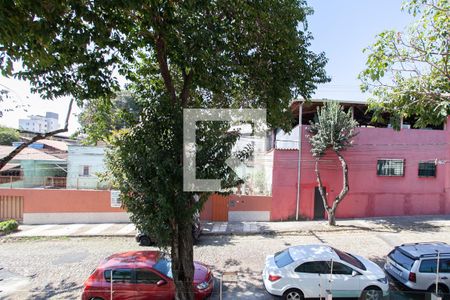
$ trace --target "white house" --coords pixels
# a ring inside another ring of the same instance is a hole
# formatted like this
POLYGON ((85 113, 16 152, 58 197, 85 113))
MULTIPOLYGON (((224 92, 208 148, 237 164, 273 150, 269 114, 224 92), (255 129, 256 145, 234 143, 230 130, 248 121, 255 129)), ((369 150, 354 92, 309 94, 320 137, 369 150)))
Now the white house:
POLYGON ((104 160, 105 148, 96 146, 68 145, 67 170, 67 189, 103 189, 107 187, 107 183, 101 182, 98 177, 99 173, 105 172, 105 164, 104 160))

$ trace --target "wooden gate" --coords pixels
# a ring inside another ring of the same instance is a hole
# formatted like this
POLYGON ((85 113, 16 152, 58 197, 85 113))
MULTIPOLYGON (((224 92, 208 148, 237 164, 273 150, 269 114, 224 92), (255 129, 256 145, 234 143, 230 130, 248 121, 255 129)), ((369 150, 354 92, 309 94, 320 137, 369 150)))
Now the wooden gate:
POLYGON ((14 219, 18 221, 22 221, 23 219, 23 196, 10 196, 0 195, 0 221, 5 220, 14 219))
POLYGON ((212 201, 212 220, 215 221, 228 221, 228 197, 219 195, 218 194, 214 194, 210 196, 210 201, 212 201))

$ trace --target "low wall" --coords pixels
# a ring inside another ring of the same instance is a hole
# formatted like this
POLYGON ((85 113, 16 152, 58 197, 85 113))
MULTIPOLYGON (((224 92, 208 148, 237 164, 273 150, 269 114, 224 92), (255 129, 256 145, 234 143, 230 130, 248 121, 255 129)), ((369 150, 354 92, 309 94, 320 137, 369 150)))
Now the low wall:
POLYGON ((201 219, 205 221, 270 221, 272 205, 272 196, 233 195, 225 196, 212 195, 204 205, 201 214, 201 219))
POLYGON ((110 191, 86 190, 56 190, 34 189, 0 189, 0 195, 11 196, 23 196, 23 224, 30 224, 72 223, 108 223, 129 222, 129 218, 127 212, 120 208, 111 207, 110 191))

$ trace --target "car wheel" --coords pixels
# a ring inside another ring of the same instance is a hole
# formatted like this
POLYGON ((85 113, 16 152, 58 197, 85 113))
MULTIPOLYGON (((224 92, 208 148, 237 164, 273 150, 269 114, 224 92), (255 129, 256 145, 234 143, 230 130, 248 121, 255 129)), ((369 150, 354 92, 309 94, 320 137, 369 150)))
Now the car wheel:
MULTIPOLYGON (((439 284, 438 287, 438 291, 437 291, 439 295, 442 295, 448 293, 448 289, 444 286, 441 284, 439 284)), ((429 287, 428 292, 433 293, 437 292, 436 291, 435 285, 433 285, 429 287)))
POLYGON ((374 287, 368 287, 363 291, 361 299, 366 300, 381 300, 383 297, 382 291, 378 288, 374 287))
POLYGON ((291 290, 287 290, 283 295, 283 300, 300 300, 304 299, 304 295, 303 294, 300 290, 296 289, 289 289, 291 290))
POLYGON ((147 236, 142 236, 139 241, 139 245, 142 246, 150 246, 152 242, 151 243, 151 239, 147 236))

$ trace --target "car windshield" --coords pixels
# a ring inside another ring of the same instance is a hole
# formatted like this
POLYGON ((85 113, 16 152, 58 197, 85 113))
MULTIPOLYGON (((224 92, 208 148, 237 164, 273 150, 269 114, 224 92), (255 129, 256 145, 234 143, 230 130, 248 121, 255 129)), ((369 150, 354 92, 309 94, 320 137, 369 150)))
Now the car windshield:
POLYGON ((173 278, 171 266, 171 261, 165 258, 160 258, 157 263, 153 265, 153 269, 157 270, 157 271, 166 276, 169 278, 173 278))
POLYGON ((286 250, 278 252, 274 255, 274 259, 277 266, 279 268, 285 267, 293 262, 293 260, 289 252, 289 249, 286 249, 286 250))
POLYGON ((333 249, 342 261, 344 261, 352 265, 357 268, 361 269, 362 270, 366 270, 366 268, 364 264, 362 262, 352 255, 348 253, 344 252, 341 251, 334 248, 333 249))
POLYGON ((406 255, 399 250, 398 249, 394 249, 389 255, 389 257, 404 268, 408 270, 411 270, 412 266, 413 265, 415 260, 406 255))

